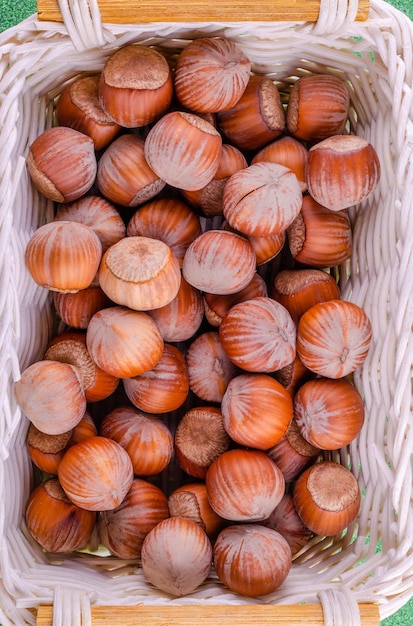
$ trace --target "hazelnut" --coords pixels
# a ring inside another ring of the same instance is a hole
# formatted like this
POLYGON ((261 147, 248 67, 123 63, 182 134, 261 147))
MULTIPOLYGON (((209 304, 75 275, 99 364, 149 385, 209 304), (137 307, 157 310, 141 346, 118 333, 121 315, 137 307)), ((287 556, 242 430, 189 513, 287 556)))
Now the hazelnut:
POLYGON ((241 522, 254 522, 261 521, 267 518, 281 499, 285 489, 285 482, 281 471, 264 451, 249 449, 233 449, 222 453, 209 467, 206 474, 206 485, 209 502, 216 513, 226 520, 241 522))
POLYGON ((195 112, 209 113, 225 110, 236 104, 247 86, 250 75, 251 64, 248 58, 239 47, 229 39, 222 37, 197 38, 188 43, 180 53, 177 60, 174 79, 174 85, 176 97, 183 106, 195 112))
POLYGON ((182 277, 178 292, 175 297, 170 303, 159 308, 147 311, 150 316, 156 323, 164 341, 173 342, 187 341, 197 332, 202 323, 204 315, 204 305, 201 292, 196 288, 191 285, 182 277))
POLYGON ((354 303, 342 300, 331 300, 315 304, 302 315, 298 323, 296 348, 298 356, 306 367, 313 372, 322 376, 335 379, 344 377, 353 372, 362 365, 368 354, 372 336, 371 322, 363 309, 354 303))
POLYGON ((66 86, 59 96, 55 109, 57 122, 60 126, 67 126, 88 135, 93 140, 96 151, 103 149, 117 136, 121 128, 102 108, 99 101, 99 90, 100 74, 79 76, 66 86))
POLYGON ((221 156, 222 137, 212 124, 195 114, 181 111, 171 111, 163 116, 150 130, 145 140, 145 157, 152 170, 166 183, 178 189, 189 190, 202 189, 212 180, 218 168, 221 156))
POLYGON ((300 77, 293 85, 290 91, 286 114, 286 122, 288 130, 294 137, 307 141, 315 142, 343 132, 348 118, 350 99, 349 90, 346 82, 337 76, 325 74, 316 74, 300 77))
POLYGON ((26 368, 22 373, 20 378, 15 384, 15 394, 19 405, 29 420, 42 432, 48 435, 59 435, 68 431, 75 427, 82 418, 86 410, 86 399, 78 370, 70 364, 51 360, 39 360, 26 368))
POLYGON ((168 465, 172 457, 173 449, 173 437, 167 425, 162 419, 129 406, 123 405, 115 408, 103 418, 100 428, 100 435, 117 442, 128 454, 132 463, 134 474, 141 477, 146 476, 154 476, 164 470, 168 465))
POLYGON ((40 193, 49 199, 58 202, 69 202, 79 198, 90 190, 96 178, 97 166, 93 140, 83 133, 71 128, 63 126, 57 126, 45 130, 30 144, 27 160, 28 170, 34 185, 40 193))
POLYGON ((96 513, 77 506, 68 499, 56 477, 53 477, 40 484, 32 491, 26 504, 25 519, 28 531, 44 550, 54 553, 69 553, 75 550, 85 548, 95 525, 96 513))
POLYGON ((166 58, 154 48, 140 44, 129 44, 121 47, 110 55, 106 61, 101 74, 99 88, 99 99, 102 109, 119 125, 126 128, 142 127, 149 124, 160 118, 168 109, 172 99, 173 91, 173 84, 172 73, 166 58))
POLYGON ((132 310, 126 307, 114 306, 98 311, 90 320, 86 333, 86 345, 89 353, 95 363, 102 369, 116 378, 126 378, 138 375, 153 368, 162 356, 164 343, 156 324, 146 313, 132 310))
POLYGON ((238 171, 229 178, 224 189, 222 201, 223 214, 231 227, 246 235, 261 237, 283 233, 298 215, 303 201, 301 189, 296 175, 289 169, 279 164, 267 162, 260 162, 238 171))
POLYGON ((218 576, 222 583, 231 590, 243 596, 253 597, 266 595, 275 591, 284 581, 290 572, 292 561, 292 554, 288 542, 279 532, 262 524, 254 523, 243 523, 245 524, 232 525, 223 529, 218 536, 213 549, 214 566, 218 576))
POLYGON ((304 471, 297 480, 294 486, 293 495, 294 506, 304 525, 317 535, 322 536, 333 536, 343 532, 357 516, 361 500, 361 494, 359 486, 355 477, 349 469, 337 463, 329 461, 319 461, 304 471))
POLYGON ((368 198, 373 192, 380 179, 380 164, 377 153, 372 144, 360 136, 350 135, 334 135, 312 146, 309 151, 307 167, 307 185, 310 195, 321 205, 333 211, 339 211, 359 203, 368 198))
POLYGON ((65 293, 53 291, 53 300, 54 306, 58 315, 64 323, 76 329, 86 330, 90 320, 96 312, 110 305, 110 301, 106 295, 99 286, 92 285, 73 293, 67 292, 65 293))
POLYGON ((203 480, 211 463, 230 447, 230 439, 224 427, 222 413, 218 407, 210 406, 198 406, 190 409, 184 414, 177 425, 174 438, 175 452, 177 460, 182 469, 189 475, 203 480))
POLYGON ((197 395, 200 399, 210 402, 221 402, 229 382, 237 374, 237 369, 229 359, 224 350, 221 344, 218 332, 210 331, 208 332, 203 332, 192 340, 186 351, 186 359, 188 367, 189 383, 191 391, 197 395))
POLYGON ((303 438, 314 446, 324 450, 336 450, 349 444, 357 437, 364 423, 364 404, 360 394, 354 385, 345 379, 333 380, 320 377, 306 382, 298 389, 294 398, 294 417, 298 428, 303 438))
POLYGON ((246 447, 263 450, 267 450, 278 442, 285 434, 293 416, 293 403, 290 395, 279 382, 267 374, 241 374, 231 379, 222 398, 221 407, 225 428, 232 440, 246 447))
POLYGON ((182 351, 177 346, 165 343, 163 353, 160 359, 152 369, 137 376, 124 379, 123 383, 126 394, 133 405, 142 411, 158 414, 174 411, 184 404, 189 392, 189 376, 188 367, 182 351))
POLYGON ((143 542, 141 553, 142 568, 145 576, 152 585, 169 594, 177 597, 187 595, 196 589, 207 577, 210 571, 212 562, 212 548, 211 543, 207 535, 200 525, 188 519, 181 517, 170 517, 157 524, 146 536, 143 542))
POLYGON ((235 105, 229 109, 217 113, 218 125, 228 141, 241 150, 255 150, 263 147, 280 136, 285 128, 285 115, 278 88, 271 79, 265 76, 252 75, 243 94, 235 105))
POLYGON ((114 203, 128 207, 135 207, 149 200, 158 194, 165 187, 165 182, 155 173, 146 160, 144 152, 144 138, 131 134, 124 134, 115 139, 105 150, 99 160, 97 174, 97 183, 99 190, 105 198, 114 203))
POLYGON ((90 511, 102 511, 114 509, 122 502, 129 490, 133 481, 133 468, 131 459, 123 447, 113 440, 102 436, 94 436, 86 439, 69 447, 60 463, 58 470, 58 478, 68 498, 77 506, 90 511))
POLYGON ((211 539, 214 539, 218 533, 222 528, 224 521, 221 517, 217 515, 210 505, 208 499, 205 482, 195 482, 193 483, 185 483, 175 489, 170 495, 168 499, 169 512, 171 517, 184 517, 199 524, 211 539))
POLYGON ((270 291, 270 296, 275 300, 281 304, 287 309, 296 324, 303 313, 316 303, 333 299, 340 299, 340 289, 338 284, 332 274, 317 268, 298 268, 296 269, 286 269, 278 272, 273 281, 270 291))
POLYGON ((230 360, 240 368, 249 372, 269 373, 280 369, 293 361, 296 351, 296 327, 290 315, 285 307, 268 297, 257 297, 234 305, 223 318, 219 327, 219 332, 222 345, 230 360))
POLYGON ((99 285, 112 302, 139 311, 146 311, 162 307, 170 303, 177 295, 181 280, 181 274, 178 260, 169 246, 160 240, 141 236, 130 236, 122 239, 108 249, 103 255, 98 273, 99 285))
POLYGON ((239 292, 251 282, 256 270, 256 256, 251 244, 243 237, 235 233, 222 230, 207 230, 200 235, 191 243, 186 252, 183 260, 182 273, 185 280, 201 291, 214 294, 226 295, 239 292))
POLYGON ((287 235, 290 251, 294 259, 300 264, 321 268, 335 267, 350 258, 352 249, 352 229, 347 208, 340 211, 332 211, 316 202, 309 194, 303 197, 302 207, 299 214, 287 229, 287 235))
POLYGON ((25 262, 30 275, 37 284, 52 291, 67 292, 76 292, 90 286, 94 280, 101 260, 102 252, 102 247, 98 236, 91 228, 81 223, 68 221, 52 221, 37 228, 30 238, 25 251, 25 262))

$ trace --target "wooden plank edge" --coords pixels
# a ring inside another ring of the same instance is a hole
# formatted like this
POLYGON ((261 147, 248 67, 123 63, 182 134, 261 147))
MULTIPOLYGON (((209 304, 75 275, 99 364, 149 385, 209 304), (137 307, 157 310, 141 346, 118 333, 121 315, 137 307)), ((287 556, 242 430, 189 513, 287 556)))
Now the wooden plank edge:
MULTIPOLYGON (((117 606, 91 606, 92 626, 166 626, 217 626, 244 626, 260 624, 260 626, 325 626, 322 606, 318 604, 270 605, 194 605, 182 606, 173 604, 166 606, 142 605, 121 607, 117 606)), ((359 607, 362 626, 379 626, 380 622, 379 607, 374 603, 360 603, 359 607)), ((43 605, 38 608, 36 626, 53 626, 53 607, 43 605)))
MULTIPOLYGON (((282 21, 295 22, 316 22, 319 16, 320 0, 301 0, 290 4, 284 0, 263 0, 258 3, 254 0, 242 0, 238 2, 231 2, 227 0, 196 0, 189 2, 170 0, 98 0, 102 22, 119 24, 159 22, 274 22, 282 21)), ((37 11, 39 21, 63 22, 57 0, 37 0, 37 11)), ((360 0, 356 21, 366 21, 369 16, 370 0, 360 0)))

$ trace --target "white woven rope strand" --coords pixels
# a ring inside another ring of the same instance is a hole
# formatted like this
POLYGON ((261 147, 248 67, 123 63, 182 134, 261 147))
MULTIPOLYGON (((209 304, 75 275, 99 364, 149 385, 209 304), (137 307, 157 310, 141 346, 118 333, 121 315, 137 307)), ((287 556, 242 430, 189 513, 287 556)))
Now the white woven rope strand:
POLYGON ((358 10, 358 0, 321 0, 320 5, 320 12, 318 21, 315 28, 315 33, 330 33, 340 31, 346 27, 348 23, 353 23, 358 10))
POLYGON ((383 0, 372 0, 368 22, 353 22, 359 3, 353 0, 323 0, 317 24, 186 24, 102 25, 96 0, 59 0, 65 24, 39 23, 33 17, 0 36, 0 284, 0 501, 10 506, 0 508, 0 621, 3 626, 24 626, 34 622, 30 609, 42 602, 55 605, 55 624, 90 626, 90 603, 121 606, 147 602, 167 605, 177 601, 148 587, 139 567, 127 562, 112 570, 113 562, 94 556, 66 556, 57 567, 52 556, 43 554, 26 533, 22 517, 31 482, 30 464, 23 444, 28 423, 15 402, 12 386, 23 368, 40 356, 49 336, 51 325, 50 296, 32 282, 23 264, 25 244, 35 228, 53 216, 53 206, 34 193, 25 166, 28 146, 39 133, 52 124, 52 102, 64 83, 83 71, 99 70, 114 47, 135 41, 161 45, 165 51, 177 50, 194 36, 223 34, 237 42, 251 59, 254 68, 283 83, 310 72, 331 72, 348 80, 352 98, 351 127, 375 145, 383 168, 380 186, 367 202, 351 211, 354 224, 354 251, 350 264, 342 269, 344 296, 363 306, 372 320, 374 340, 364 367, 354 377, 366 403, 366 422, 357 440, 336 456, 352 466, 364 495, 359 518, 347 536, 312 541, 295 561, 290 575, 282 587, 265 599, 240 598, 221 586, 214 575, 191 596, 179 600, 179 604, 274 602, 322 602, 330 626, 357 625, 356 602, 378 601, 382 619, 396 610, 413 594, 412 466, 413 443, 412 402, 413 341, 413 303, 411 283, 413 269, 413 25, 383 0))
POLYGON ((108 31, 104 31, 101 20, 99 8, 96 0, 58 0, 61 13, 69 34, 74 46, 77 50, 84 50, 106 45, 104 44, 114 39, 108 31))
POLYGON ((359 608, 352 595, 344 587, 340 589, 334 588, 319 592, 319 597, 323 608, 324 616, 324 623, 329 626, 359 626, 361 625, 359 608))
POLYGON ((81 626, 80 601, 79 593, 67 587, 63 587, 59 585, 55 592, 59 590, 58 599, 54 601, 53 622, 53 626, 81 626))

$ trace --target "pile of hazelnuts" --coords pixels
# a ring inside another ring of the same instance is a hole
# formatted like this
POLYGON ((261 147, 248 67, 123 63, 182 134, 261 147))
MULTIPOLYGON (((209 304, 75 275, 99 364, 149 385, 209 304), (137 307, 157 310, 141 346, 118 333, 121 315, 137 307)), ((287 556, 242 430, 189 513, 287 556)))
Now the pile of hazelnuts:
POLYGON ((50 291, 61 331, 49 341, 44 358, 25 369, 16 385, 16 397, 29 422, 27 449, 42 478, 28 499, 25 522, 29 532, 45 551, 63 553, 103 545, 111 555, 139 562, 149 583, 175 597, 191 593, 208 578, 212 566, 222 583, 236 593, 254 597, 272 593, 284 582, 296 557, 311 539, 340 536, 357 517, 362 496, 354 474, 328 455, 349 445, 363 428, 365 404, 351 377, 367 357, 372 337, 371 323, 362 308, 341 298, 336 268, 351 258, 352 230, 349 209, 371 197, 380 179, 380 162, 372 144, 349 130, 350 91, 345 79, 335 74, 309 74, 283 82, 283 86, 255 71, 239 44, 223 37, 193 39, 175 57, 143 44, 129 44, 111 53, 100 72, 78 75, 65 85, 55 103, 55 126, 42 132, 29 147, 27 165, 34 187, 57 206, 54 220, 36 229, 26 248, 26 266, 35 283, 50 291))

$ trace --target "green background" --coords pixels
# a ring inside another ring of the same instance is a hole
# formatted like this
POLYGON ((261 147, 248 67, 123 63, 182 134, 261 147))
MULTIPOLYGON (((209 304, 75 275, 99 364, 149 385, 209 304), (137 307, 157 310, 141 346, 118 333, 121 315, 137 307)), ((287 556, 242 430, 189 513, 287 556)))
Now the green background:
MULTIPOLYGON (((0 32, 17 24, 35 13, 37 9, 36 0, 0 0, 0 32)), ((380 626, 413 626, 413 599, 393 615, 382 621, 380 626)), ((413 0, 392 0, 388 3, 405 13, 413 21, 413 0)))

